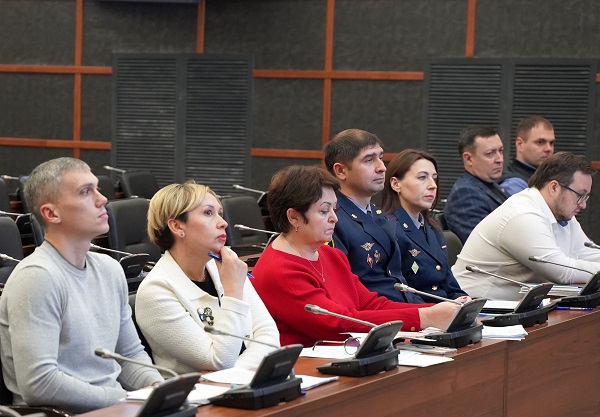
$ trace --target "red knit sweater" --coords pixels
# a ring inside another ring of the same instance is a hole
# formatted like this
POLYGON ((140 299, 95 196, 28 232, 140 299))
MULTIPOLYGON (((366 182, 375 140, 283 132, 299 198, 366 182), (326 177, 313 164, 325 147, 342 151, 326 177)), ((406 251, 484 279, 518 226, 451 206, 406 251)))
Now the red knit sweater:
POLYGON ((308 312, 303 308, 307 304, 313 304, 333 312, 378 324, 401 319, 404 323, 403 330, 421 330, 418 309, 433 304, 410 304, 391 301, 368 290, 351 271, 347 258, 341 251, 324 245, 319 248, 319 261, 313 262, 300 257, 276 250, 269 246, 260 257, 252 272, 255 278, 251 281, 279 328, 281 345, 299 343, 310 347, 318 340, 343 340, 349 336, 339 334, 345 332, 368 332, 370 328, 353 322, 326 315, 319 315, 308 312), (321 277, 321 265, 325 281, 321 277))

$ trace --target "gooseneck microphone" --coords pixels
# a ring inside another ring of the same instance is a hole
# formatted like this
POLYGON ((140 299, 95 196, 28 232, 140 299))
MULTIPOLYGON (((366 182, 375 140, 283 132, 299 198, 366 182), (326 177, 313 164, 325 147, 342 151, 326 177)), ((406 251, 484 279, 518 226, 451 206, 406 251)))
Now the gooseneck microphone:
POLYGON ((498 275, 482 269, 473 265, 468 265, 465 267, 468 271, 472 272, 481 273, 495 277, 512 283, 520 286, 523 287, 523 286, 528 287, 528 285, 522 282, 517 281, 509 278, 498 275))
MULTIPOLYGON (((545 263, 568 268, 574 269, 591 274, 594 274, 594 272, 577 267, 564 264, 557 263, 543 259, 543 258, 536 256, 531 256, 527 259, 534 262, 545 263)), ((590 242, 585 242, 588 243, 590 242)))
POLYGON ((129 256, 134 255, 134 254, 127 252, 122 251, 108 248, 102 247, 92 243, 90 243, 90 248, 97 250, 109 252, 124 255, 129 256))
POLYGON ((108 165, 104 165, 103 168, 109 171, 113 171, 122 174, 126 172, 126 170, 118 168, 113 167, 108 165))
POLYGON ((17 263, 21 261, 21 260, 15 258, 3 253, 0 253, 0 260, 7 261, 12 261, 17 262, 17 263))
POLYGON ((329 311, 318 306, 311 304, 305 304, 305 310, 315 314, 329 315, 347 320, 352 321, 356 323, 371 327, 377 327, 377 325, 373 323, 366 321, 347 316, 329 311))
POLYGON ((596 243, 589 241, 584 243, 584 246, 595 249, 600 249, 600 245, 597 245, 596 243))
POLYGON ((394 289, 395 289, 402 292, 407 292, 414 293, 422 295, 444 301, 452 303, 463 306, 463 303, 457 301, 432 294, 417 290, 405 284, 401 283, 398 283, 394 284, 394 289))
POLYGON ((139 365, 148 367, 153 368, 157 370, 166 372, 174 377, 179 377, 179 374, 171 369, 157 365, 153 364, 146 363, 135 359, 129 358, 113 352, 107 349, 99 348, 93 352, 98 356, 107 359, 111 359, 120 360, 133 363, 139 365))
POLYGON ((235 228, 239 230, 246 230, 260 232, 272 235, 277 235, 280 233, 278 232, 277 232, 261 229, 249 227, 242 224, 235 224, 234 227, 235 228))
POLYGON ((241 190, 247 191, 260 194, 265 194, 265 192, 263 191, 250 188, 242 186, 237 184, 233 184, 232 187, 236 189, 241 190))
POLYGON ((252 338, 244 336, 240 336, 235 334, 218 330, 211 326, 204 326, 204 331, 208 333, 217 335, 226 336, 232 337, 255 343, 261 344, 276 349, 280 349, 281 347, 277 345, 269 343, 252 338))

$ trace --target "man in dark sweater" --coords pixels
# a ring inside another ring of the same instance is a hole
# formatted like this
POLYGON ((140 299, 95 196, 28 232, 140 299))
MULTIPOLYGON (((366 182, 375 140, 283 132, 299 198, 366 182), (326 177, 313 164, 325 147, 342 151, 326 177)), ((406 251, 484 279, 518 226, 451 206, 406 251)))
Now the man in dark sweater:
POLYGON ((516 151, 516 156, 509 165, 505 167, 500 184, 509 195, 514 194, 526 188, 529 179, 539 165, 553 154, 555 141, 554 128, 551 122, 543 117, 539 116, 529 116, 520 121, 517 128, 515 143, 516 151))

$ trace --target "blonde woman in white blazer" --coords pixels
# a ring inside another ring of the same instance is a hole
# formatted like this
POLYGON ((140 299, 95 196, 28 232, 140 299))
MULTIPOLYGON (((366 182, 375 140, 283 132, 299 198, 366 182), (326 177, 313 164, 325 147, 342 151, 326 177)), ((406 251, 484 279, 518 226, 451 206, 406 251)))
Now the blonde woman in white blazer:
POLYGON ((235 367, 255 369, 265 355, 274 349, 263 344, 248 342, 230 336, 214 335, 204 331, 204 326, 212 326, 217 330, 251 338, 273 345, 279 345, 279 334, 272 318, 247 277, 247 265, 232 251, 224 246, 226 238, 225 229, 227 224, 221 216, 222 207, 215 193, 207 187, 191 181, 183 184, 172 184, 158 191, 151 200, 148 215, 148 235, 165 253, 138 288, 135 306, 137 322, 151 349, 155 363, 172 369, 179 373, 207 370, 217 370, 235 367), (209 254, 220 256, 223 261, 215 261, 209 254))

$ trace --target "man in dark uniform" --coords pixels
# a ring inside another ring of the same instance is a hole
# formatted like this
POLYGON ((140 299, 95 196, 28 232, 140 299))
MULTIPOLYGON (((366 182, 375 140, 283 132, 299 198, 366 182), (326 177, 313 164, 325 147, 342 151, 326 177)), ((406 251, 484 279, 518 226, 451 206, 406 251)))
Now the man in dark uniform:
POLYGON ((386 168, 383 162, 383 152, 382 143, 376 135, 359 129, 350 129, 339 133, 324 147, 325 161, 328 170, 339 180, 341 188, 336 194, 338 199, 337 222, 331 245, 341 250, 346 254, 352 270, 366 287, 382 296, 395 301, 415 303, 423 303, 422 299, 415 294, 399 292, 393 288, 395 283, 407 283, 401 272, 401 255, 395 239, 395 222, 388 222, 383 211, 371 203, 372 196, 381 191, 384 185, 386 168))

